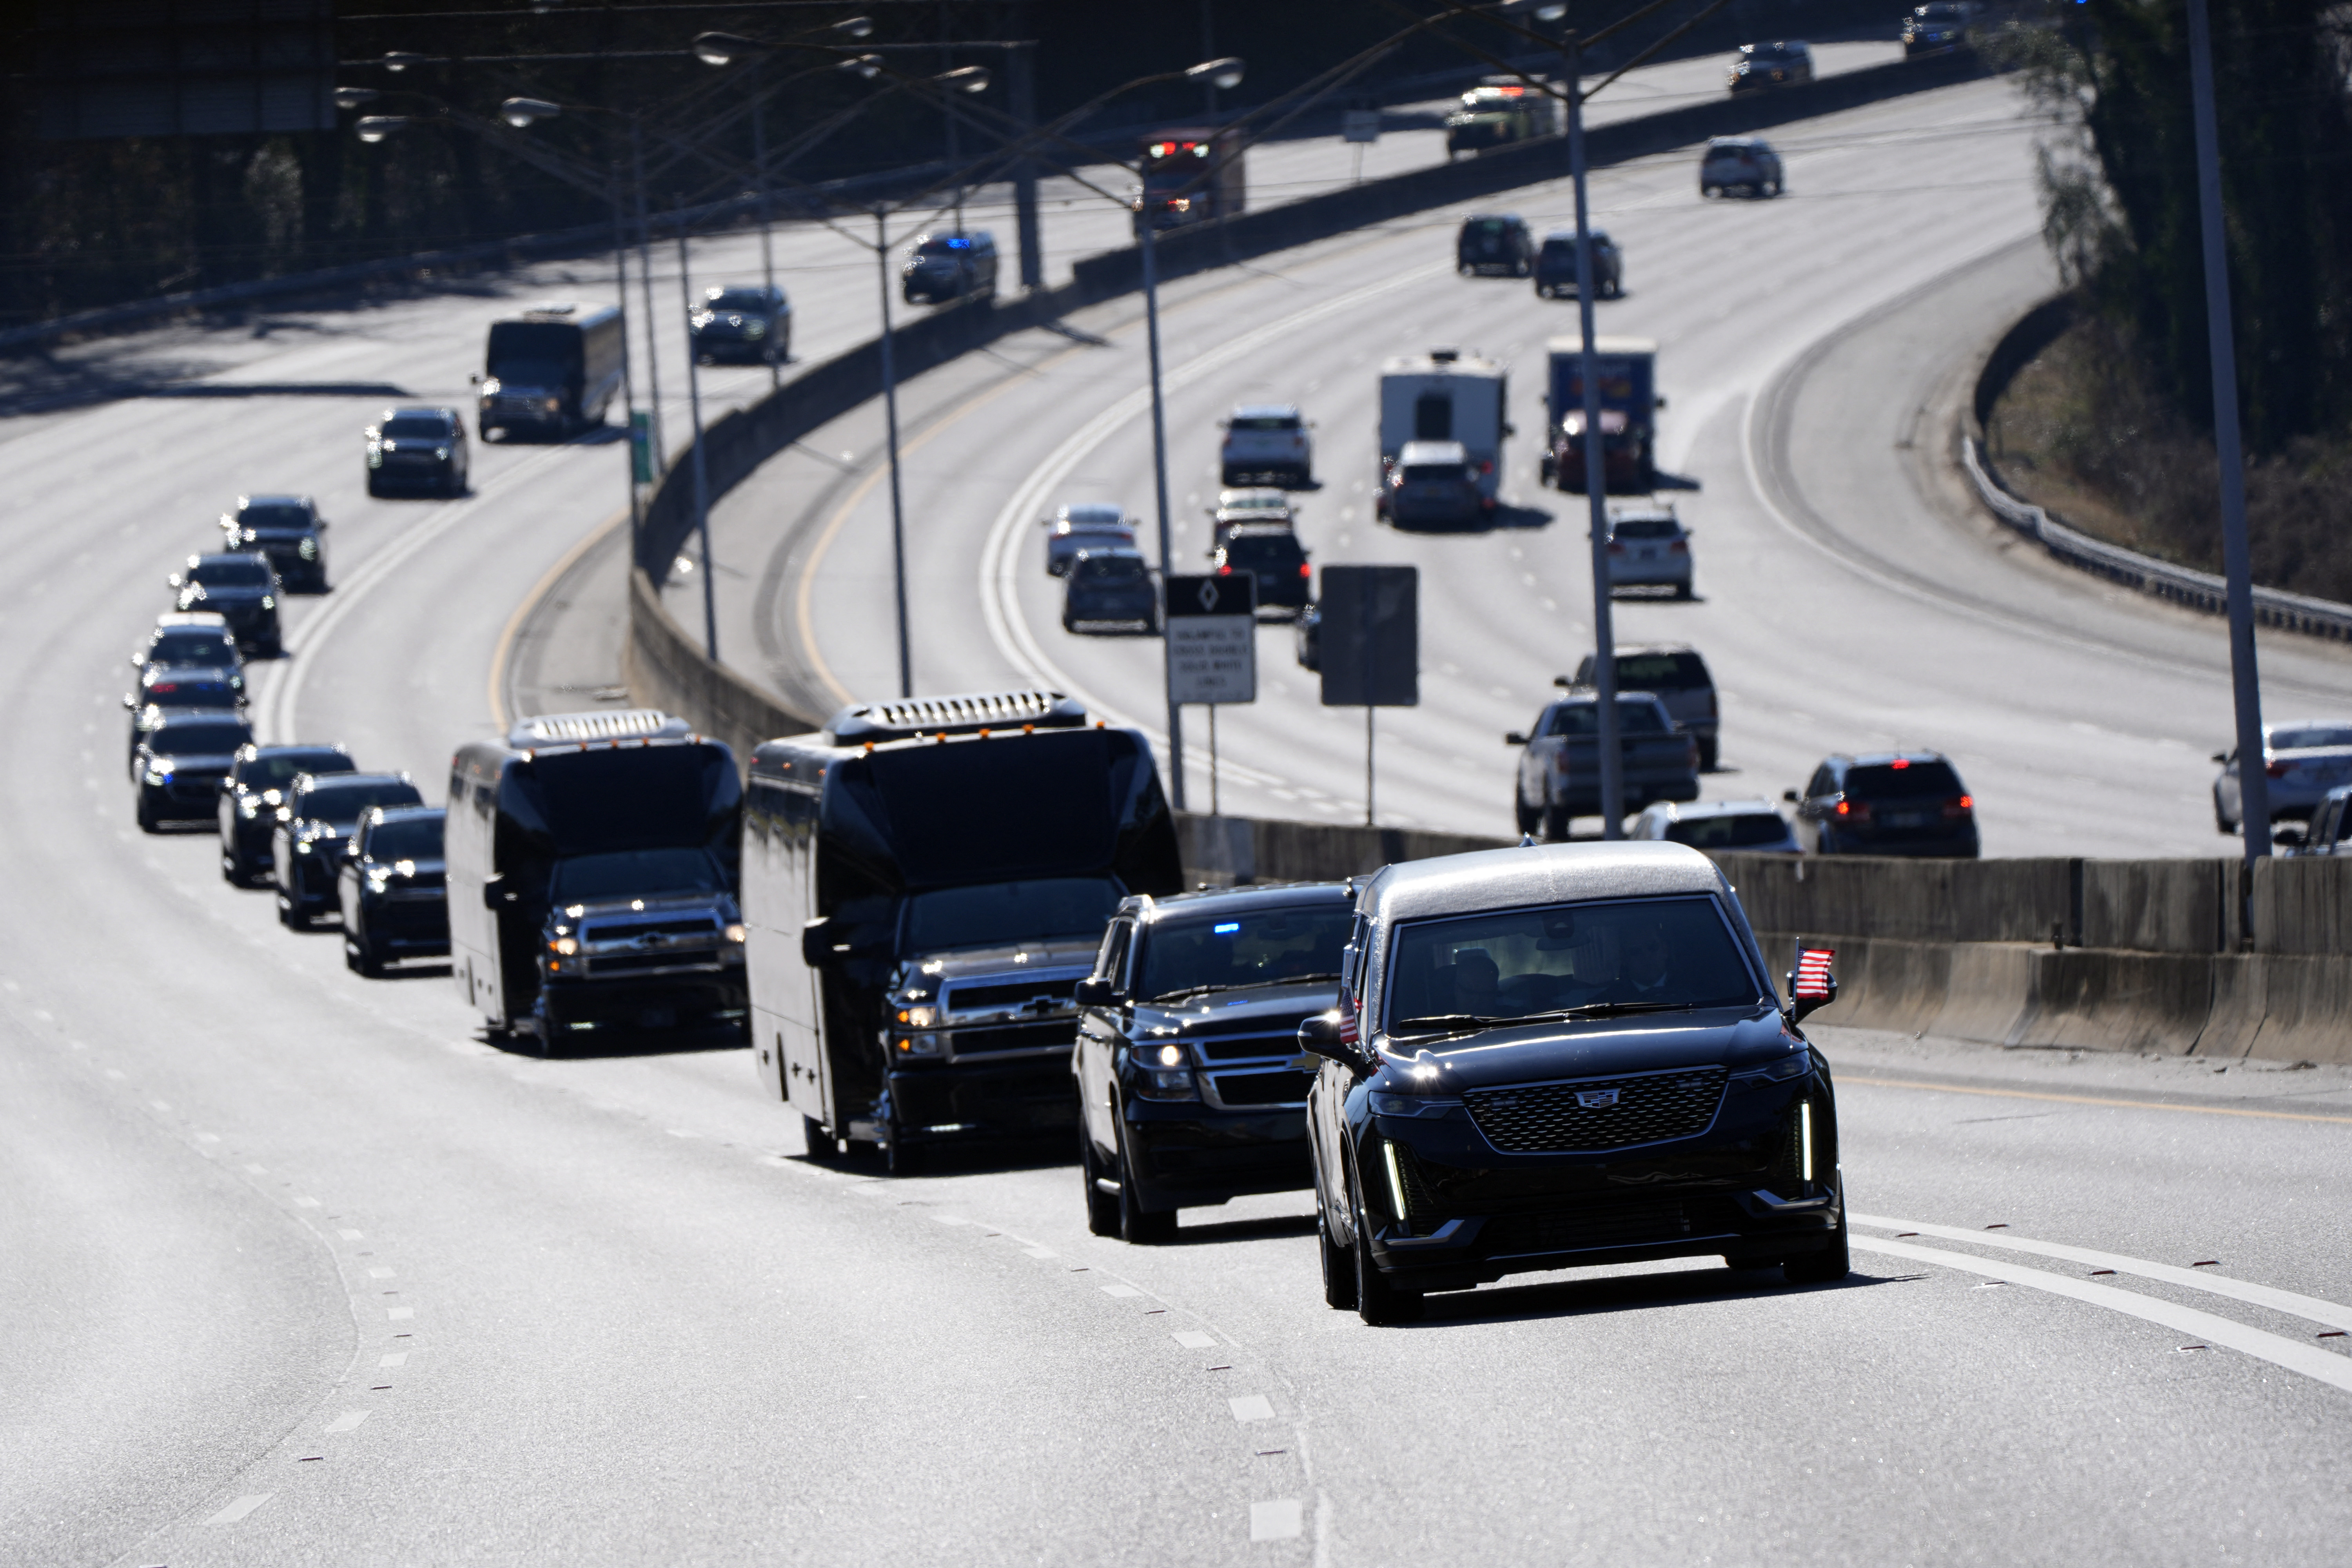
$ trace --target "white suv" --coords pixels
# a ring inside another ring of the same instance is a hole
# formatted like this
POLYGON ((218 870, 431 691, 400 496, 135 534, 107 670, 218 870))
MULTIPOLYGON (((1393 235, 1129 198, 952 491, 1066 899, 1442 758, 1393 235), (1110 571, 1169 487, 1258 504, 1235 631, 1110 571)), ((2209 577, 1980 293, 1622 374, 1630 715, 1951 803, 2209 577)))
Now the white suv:
POLYGON ((1300 489, 1312 484, 1312 451, 1309 426, 1295 405, 1239 405, 1223 424, 1225 433, 1221 454, 1222 483, 1228 487, 1260 481, 1300 489))

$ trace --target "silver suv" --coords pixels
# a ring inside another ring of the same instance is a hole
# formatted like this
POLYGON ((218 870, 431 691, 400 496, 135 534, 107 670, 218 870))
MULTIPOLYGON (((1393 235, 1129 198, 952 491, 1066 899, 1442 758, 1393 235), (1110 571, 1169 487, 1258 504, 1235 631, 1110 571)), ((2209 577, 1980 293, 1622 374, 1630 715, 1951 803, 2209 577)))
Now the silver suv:
POLYGON ((1222 484, 1230 487, 1256 481, 1303 489, 1312 485, 1312 444, 1309 426, 1297 406, 1288 404, 1237 406, 1224 425, 1225 433, 1221 452, 1222 484))

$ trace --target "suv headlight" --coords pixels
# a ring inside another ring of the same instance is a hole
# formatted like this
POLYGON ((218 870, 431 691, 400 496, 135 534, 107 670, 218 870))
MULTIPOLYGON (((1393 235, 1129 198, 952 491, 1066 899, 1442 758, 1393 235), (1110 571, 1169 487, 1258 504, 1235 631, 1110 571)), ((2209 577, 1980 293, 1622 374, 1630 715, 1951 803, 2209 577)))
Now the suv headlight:
POLYGON ((264 595, 259 601, 260 606, 265 609, 275 609, 275 596, 270 595, 264 595))
POLYGON ((723 934, 727 942, 739 945, 744 943, 748 937, 748 931, 746 926, 739 921, 726 926, 723 934))
POLYGON ((894 1054, 900 1057, 937 1058, 943 1053, 940 1037, 932 1032, 894 1033, 890 1037, 894 1054))
POLYGON ((152 785, 163 785, 169 783, 173 772, 172 764, 165 763, 152 763, 144 774, 144 782, 152 785))
POLYGON ((936 1010, 930 1006, 907 1006, 897 1009, 897 1022, 902 1027, 919 1030, 934 1027, 938 1020, 936 1010))
POLYGON ((1139 1098, 1156 1100, 1190 1100, 1198 1098, 1193 1072, 1190 1067, 1137 1067, 1135 1073, 1135 1091, 1139 1098))

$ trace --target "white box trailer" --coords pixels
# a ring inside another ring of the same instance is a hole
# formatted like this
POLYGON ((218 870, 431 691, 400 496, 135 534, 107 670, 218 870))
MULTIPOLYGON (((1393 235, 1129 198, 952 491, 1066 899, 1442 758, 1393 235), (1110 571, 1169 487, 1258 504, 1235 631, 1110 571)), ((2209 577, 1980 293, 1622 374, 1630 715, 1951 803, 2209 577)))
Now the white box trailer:
POLYGON ((1507 368, 1496 361, 1450 349, 1436 349, 1426 355, 1397 357, 1382 363, 1379 437, 1381 495, 1386 495, 1390 469, 1405 443, 1412 441, 1454 441, 1464 445, 1485 500, 1495 500, 1501 479, 1504 440, 1514 432, 1507 418, 1507 368))

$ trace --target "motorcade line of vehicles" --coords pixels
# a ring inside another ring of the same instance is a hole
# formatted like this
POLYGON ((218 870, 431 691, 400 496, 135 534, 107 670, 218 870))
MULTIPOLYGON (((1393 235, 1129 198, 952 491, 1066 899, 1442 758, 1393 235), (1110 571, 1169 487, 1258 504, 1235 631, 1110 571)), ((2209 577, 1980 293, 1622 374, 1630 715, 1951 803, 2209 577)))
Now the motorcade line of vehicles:
MULTIPOLYGON (((1514 816, 1520 832, 1557 843, 1567 839, 1571 818, 1599 815, 1601 809, 1600 767, 1600 699, 1591 688, 1572 688, 1540 711, 1530 731, 1507 733, 1505 742, 1520 748, 1514 797, 1514 816)), ((1674 722, 1662 700, 1649 691, 1622 690, 1616 694, 1616 721, 1622 761, 1620 773, 1622 804, 1631 810, 1659 801, 1696 801, 1700 794, 1698 741, 1674 722)))
MULTIPOLYGON (((1613 651, 1614 685, 1619 691, 1646 691, 1658 698, 1675 725, 1696 740, 1700 771, 1712 773, 1717 766, 1720 717, 1718 698, 1710 672, 1701 654, 1684 644, 1620 645, 1613 651)), ((1597 658, 1590 653, 1582 658, 1573 676, 1555 679, 1555 685, 1570 689, 1591 689, 1595 683, 1597 658)))
POLYGON ((1216 1205, 1245 1194, 1304 1188, 1310 1181, 1303 1111, 1312 1075, 1298 1067, 1297 1026, 1336 1005, 1342 956, 1353 919, 1353 889, 1337 882, 1126 898, 1101 935, 1089 974, 1076 982, 1077 1039, 1070 1065, 1079 1108, 1079 1166, 1090 1229, 1139 1244, 1171 1239, 1181 1207, 1216 1205))
POLYGON ((1138 151, 1141 184, 1132 201, 1138 226, 1146 222, 1161 231, 1241 214, 1246 207, 1245 149, 1249 135, 1240 126, 1168 129, 1145 136, 1138 151))
MULTIPOLYGON (((2333 789, 2352 781, 2352 720, 2309 719, 2272 722, 2263 727, 2263 760, 2272 824, 2308 822, 2315 809, 2333 789)), ((2210 786, 2217 829, 2225 836, 2242 832, 2243 811, 2237 750, 2233 747, 2211 757, 2221 769, 2210 786)))
POLYGON ((351 852, 338 872, 337 895, 347 966, 367 977, 380 976, 389 963, 408 958, 446 956, 450 949, 443 848, 444 808, 417 805, 379 805, 367 811, 358 824, 351 852))
POLYGON ((136 755, 143 740, 169 716, 191 710, 223 710, 241 713, 247 700, 240 668, 231 664, 217 668, 147 666, 141 670, 137 690, 125 695, 121 703, 131 713, 126 752, 136 767, 136 755))
POLYGON ((706 363, 740 362, 776 364, 789 362, 793 309, 783 289, 767 284, 715 286, 706 289, 703 303, 688 317, 694 351, 706 363))
POLYGON ((226 551, 266 554, 280 580, 289 590, 322 595, 329 587, 325 534, 329 526, 310 497, 298 495, 254 495, 239 497, 234 509, 219 519, 226 551))
POLYGON ((572 1033, 610 1026, 669 1027, 688 1023, 731 1025, 746 1017, 745 927, 736 901, 741 788, 732 750, 657 710, 625 710, 521 718, 504 737, 461 744, 451 760, 444 842, 452 973, 457 989, 494 1038, 527 1037, 545 1055, 560 1054, 572 1033))
POLYGON ((1224 432, 1220 453, 1221 484, 1229 487, 1256 483, 1276 485, 1294 490, 1314 487, 1311 427, 1296 405, 1268 404, 1238 405, 1221 425, 1224 432))
POLYGON ((1807 853, 1977 858, 1980 851, 1973 800, 1949 760, 1930 750, 1906 749, 1883 752, 1835 754, 1822 761, 1801 791, 1784 791, 1784 800, 1797 806, 1797 831, 1807 853))
MULTIPOLYGON (((1574 228, 1554 230, 1545 235, 1534 266, 1534 289, 1539 299, 1574 298, 1579 290, 1578 242, 1574 228)), ((1622 299, 1623 292, 1623 260, 1621 249, 1605 231, 1591 230, 1591 267, 1596 299, 1622 299)))
POLYGON ((337 772, 320 775, 299 774, 285 790, 285 806, 270 835, 272 883, 280 923, 293 930, 305 930, 320 918, 338 910, 337 879, 343 866, 355 852, 360 824, 373 807, 423 805, 422 795, 404 773, 337 772))
POLYGON ((1300 1049, 1320 1058, 1307 1112, 1325 1301, 1377 1324, 1419 1318, 1428 1291, 1468 1289, 1517 1272, 1714 1254, 1735 1267, 1779 1267, 1790 1283, 1835 1282, 1850 1268, 1834 1089, 1828 1063, 1801 1032, 1805 1016, 1835 995, 1833 982, 1805 994, 1793 975, 1785 1007, 1735 893, 1710 860, 1681 844, 1528 846, 1389 865, 1358 893, 1337 1008, 1299 1026, 1300 1049))
POLYGON ((198 668, 242 670, 242 656, 224 617, 215 612, 167 612, 159 616, 145 640, 136 647, 129 659, 132 668, 142 672, 150 668, 198 668))
POLYGON ((201 709, 168 713, 142 734, 132 758, 132 775, 137 792, 136 818, 142 831, 156 832, 164 823, 199 821, 210 818, 222 780, 237 751, 251 742, 251 730, 240 712, 231 709, 201 709))
POLYGON ((219 834, 223 879, 236 887, 257 887, 274 881, 273 835, 278 825, 289 819, 288 795, 297 778, 353 773, 359 770, 348 752, 339 746, 300 744, 247 745, 239 749, 220 787, 215 814, 219 834))
POLYGON ((284 591, 268 557, 260 552, 216 552, 188 556, 185 567, 168 575, 166 584, 175 591, 174 609, 184 612, 204 610, 218 614, 234 637, 242 654, 278 658, 283 651, 278 608, 284 591))
MULTIPOLYGON (((469 485, 470 460, 468 442, 463 423, 455 409, 444 407, 388 408, 364 433, 367 494, 378 498, 405 488, 446 497, 464 496, 469 485)), ((323 560, 319 573, 323 592, 323 560)))
POLYGON ((914 241, 900 270, 902 296, 906 302, 940 304, 993 299, 998 289, 999 258, 992 235, 986 230, 921 235, 914 241))
POLYGON ((478 376, 478 425, 482 439, 518 434, 561 440, 604 422, 613 399, 620 394, 625 348, 622 314, 612 307, 555 301, 527 310, 517 318, 493 323, 488 331, 483 373, 478 376))
POLYGON ((1799 40, 1742 44, 1727 74, 1727 88, 1733 95, 1811 82, 1816 73, 1808 43, 1799 40))
POLYGON ((742 836, 742 891, 754 1051, 763 1088, 801 1115, 813 1158, 835 1158, 840 1143, 881 1150, 894 1173, 912 1169, 929 1145, 992 1136, 1070 1132, 1076 1114, 1069 1077, 1078 981, 1090 973, 1108 922, 1128 895, 1171 896, 1183 887, 1174 825, 1144 736, 1091 721, 1079 704, 1055 692, 1024 690, 861 704, 842 710, 820 733, 770 741, 754 752, 742 836))

